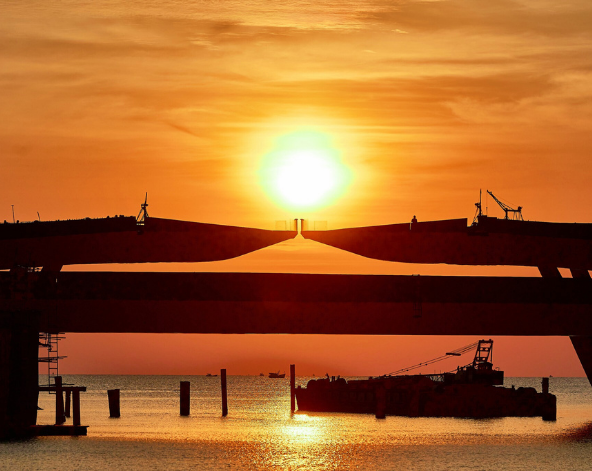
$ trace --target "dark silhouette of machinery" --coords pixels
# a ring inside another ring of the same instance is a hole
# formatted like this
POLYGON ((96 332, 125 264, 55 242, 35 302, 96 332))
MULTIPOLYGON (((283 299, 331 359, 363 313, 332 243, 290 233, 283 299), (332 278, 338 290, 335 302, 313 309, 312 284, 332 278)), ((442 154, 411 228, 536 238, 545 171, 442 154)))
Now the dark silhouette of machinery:
POLYGON ((145 197, 145 202, 141 204, 141 209, 136 219, 138 225, 144 225, 146 220, 149 216, 147 210, 148 203, 147 202, 147 191, 145 197))
MULTIPOLYGON (((520 205, 517 209, 514 209, 508 205, 499 200, 490 190, 487 190, 488 194, 492 196, 492 197, 505 213, 505 218, 506 220, 510 219, 515 220, 524 220, 521 212, 522 208, 520 205), (509 218, 509 213, 511 213, 513 217, 509 218)), ((479 204, 479 211, 480 209, 480 202, 479 204)))

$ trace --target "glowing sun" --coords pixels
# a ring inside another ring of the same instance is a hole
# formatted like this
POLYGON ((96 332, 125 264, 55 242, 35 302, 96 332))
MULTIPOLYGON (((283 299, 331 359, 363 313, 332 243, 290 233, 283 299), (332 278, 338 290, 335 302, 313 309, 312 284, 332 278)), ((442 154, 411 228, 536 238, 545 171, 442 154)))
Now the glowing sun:
POLYGON ((267 193, 279 204, 289 209, 311 209, 330 204, 346 190, 350 175, 348 168, 341 162, 338 150, 333 147, 328 136, 322 133, 314 131, 299 131, 281 137, 277 140, 275 148, 263 159, 261 170, 262 184, 267 193))

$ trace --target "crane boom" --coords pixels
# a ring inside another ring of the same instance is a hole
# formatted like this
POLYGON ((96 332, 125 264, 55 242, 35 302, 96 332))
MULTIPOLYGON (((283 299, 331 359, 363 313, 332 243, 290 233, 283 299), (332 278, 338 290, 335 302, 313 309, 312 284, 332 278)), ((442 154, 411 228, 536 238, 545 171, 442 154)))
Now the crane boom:
POLYGON ((510 219, 509 217, 509 213, 512 213, 512 219, 517 220, 523 220, 522 213, 521 214, 522 207, 520 206, 516 209, 514 209, 508 205, 499 200, 490 190, 487 190, 488 194, 492 196, 492 197, 504 211, 506 220, 510 219))

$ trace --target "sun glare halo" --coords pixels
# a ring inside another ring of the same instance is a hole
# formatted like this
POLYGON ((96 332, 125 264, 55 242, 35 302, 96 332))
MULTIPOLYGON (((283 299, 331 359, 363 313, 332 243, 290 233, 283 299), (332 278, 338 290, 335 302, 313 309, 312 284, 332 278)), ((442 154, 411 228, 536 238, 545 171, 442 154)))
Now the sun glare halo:
POLYGON ((279 204, 289 209, 312 209, 328 205, 344 192, 349 181, 349 170, 341 161, 339 151, 332 146, 329 138, 326 134, 315 131, 298 131, 285 135, 278 139, 275 146, 271 152, 265 156, 261 170, 262 184, 267 193, 279 204))

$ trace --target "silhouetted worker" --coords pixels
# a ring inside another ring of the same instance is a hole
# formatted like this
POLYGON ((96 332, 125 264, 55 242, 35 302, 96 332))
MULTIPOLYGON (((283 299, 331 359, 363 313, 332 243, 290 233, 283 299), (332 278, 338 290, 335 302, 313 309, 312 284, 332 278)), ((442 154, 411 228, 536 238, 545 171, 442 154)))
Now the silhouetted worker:
POLYGON ((413 223, 417 223, 417 219, 415 215, 414 215, 411 222, 413 223))

